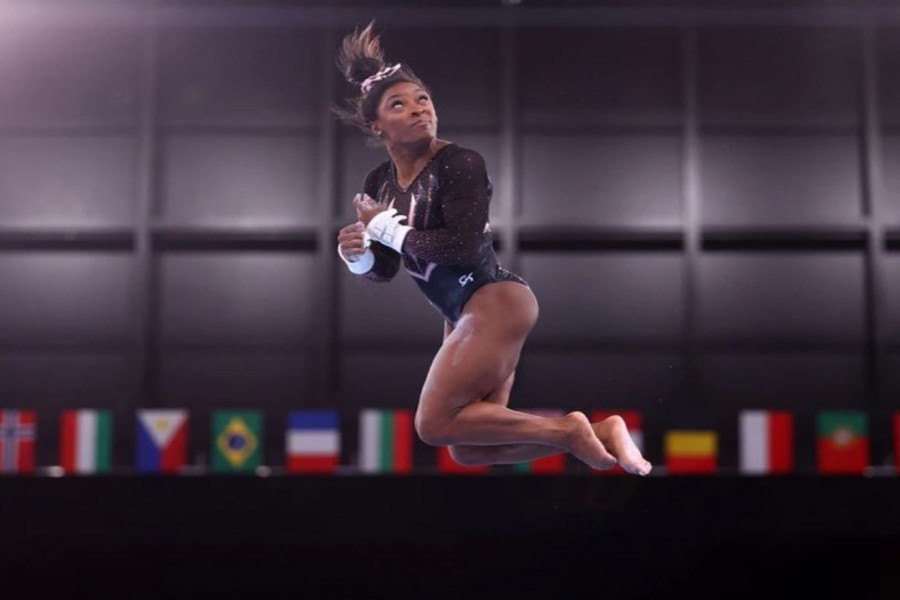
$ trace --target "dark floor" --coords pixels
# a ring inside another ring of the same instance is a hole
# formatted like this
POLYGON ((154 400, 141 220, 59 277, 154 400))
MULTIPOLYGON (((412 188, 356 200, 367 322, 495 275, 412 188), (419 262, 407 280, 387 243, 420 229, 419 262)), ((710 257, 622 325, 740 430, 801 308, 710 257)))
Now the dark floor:
POLYGON ((322 477, 198 477, 0 478, 0 507, 4 516, 0 546, 0 598, 70 597, 167 598, 505 598, 509 596, 580 598, 584 589, 591 598, 781 598, 784 594, 843 599, 900 598, 900 478, 588 477, 322 477))

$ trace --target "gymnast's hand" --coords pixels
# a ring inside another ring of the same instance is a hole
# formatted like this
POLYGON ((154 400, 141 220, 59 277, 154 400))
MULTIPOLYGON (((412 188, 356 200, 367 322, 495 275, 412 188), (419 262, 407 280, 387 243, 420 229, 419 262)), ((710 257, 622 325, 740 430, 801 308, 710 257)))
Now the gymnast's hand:
POLYGON ((339 251, 348 261, 353 262, 359 259, 367 250, 369 246, 369 239, 366 233, 364 223, 358 222, 348 225, 341 229, 338 235, 339 251))
POLYGON ((359 221, 366 225, 368 225, 372 218, 379 213, 389 208, 389 206, 383 203, 380 203, 366 194, 357 194, 353 200, 354 207, 359 221))

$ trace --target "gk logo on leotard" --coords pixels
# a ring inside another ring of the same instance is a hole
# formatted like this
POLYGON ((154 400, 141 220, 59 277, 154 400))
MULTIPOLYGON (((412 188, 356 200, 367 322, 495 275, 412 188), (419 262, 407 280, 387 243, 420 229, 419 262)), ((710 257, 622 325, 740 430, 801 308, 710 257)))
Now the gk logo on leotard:
POLYGON ((458 281, 459 281, 460 286, 463 287, 468 283, 474 281, 473 274, 471 272, 468 274, 460 277, 458 281))

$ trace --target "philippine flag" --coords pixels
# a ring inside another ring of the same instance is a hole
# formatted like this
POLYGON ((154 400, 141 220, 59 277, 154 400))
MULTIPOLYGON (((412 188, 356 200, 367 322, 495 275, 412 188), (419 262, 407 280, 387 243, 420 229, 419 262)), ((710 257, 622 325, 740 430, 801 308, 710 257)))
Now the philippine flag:
POLYGON ((182 409, 172 410, 137 410, 137 471, 147 473, 175 473, 187 463, 188 417, 187 411, 182 409))

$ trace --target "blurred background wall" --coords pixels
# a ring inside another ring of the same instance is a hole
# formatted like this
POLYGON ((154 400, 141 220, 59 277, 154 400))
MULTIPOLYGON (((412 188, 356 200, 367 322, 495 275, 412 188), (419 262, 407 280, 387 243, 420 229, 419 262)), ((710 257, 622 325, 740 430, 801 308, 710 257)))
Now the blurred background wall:
POLYGON ((9 2, 0 13, 0 407, 36 409, 39 416, 38 464, 55 464, 60 409, 86 407, 112 409, 117 423, 115 461, 132 464, 134 409, 177 406, 191 411, 191 456, 208 453, 211 410, 254 407, 266 413, 267 463, 283 461, 284 415, 292 408, 412 408, 441 335, 442 322, 403 272, 389 285, 374 285, 349 274, 335 255, 336 230, 353 219, 350 201, 368 170, 387 158, 333 118, 329 110, 351 92, 333 65, 340 37, 375 17, 389 59, 407 62, 432 88, 443 137, 482 152, 495 189, 491 215, 501 261, 528 279, 541 302, 541 319, 524 351, 511 404, 519 408, 634 409, 643 412, 646 455, 661 459, 661 431, 673 427, 712 428, 720 432, 720 465, 736 465, 738 411, 751 408, 794 410, 798 471, 814 469, 814 412, 824 409, 857 409, 871 415, 872 464, 883 464, 893 451, 888 416, 900 407, 900 10, 882 4, 789 2, 753 3, 547 2, 219 2, 9 2))

